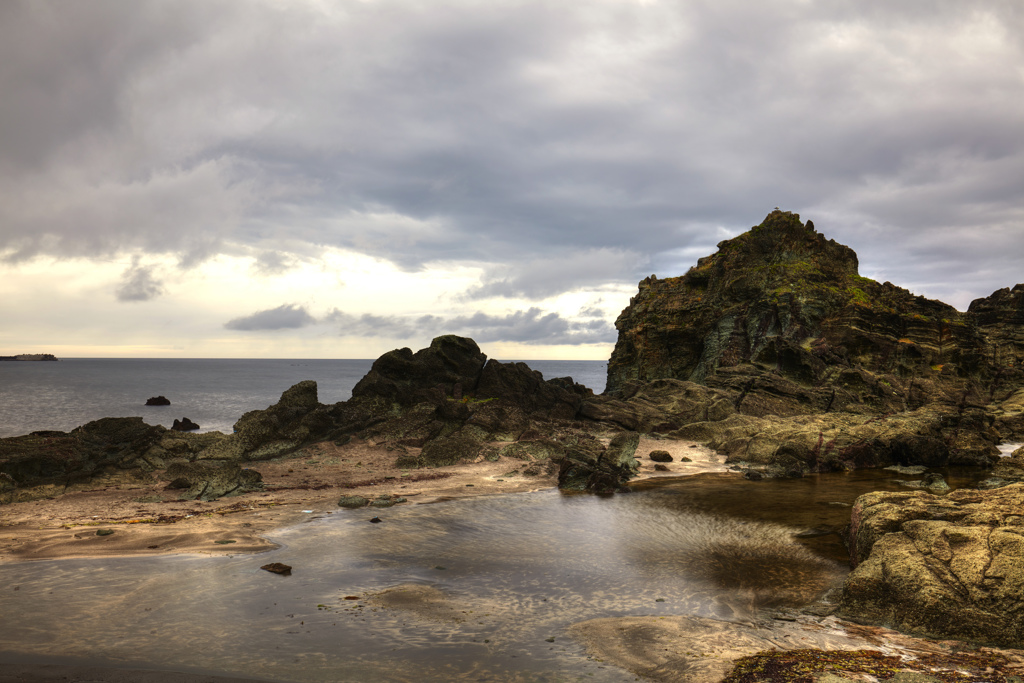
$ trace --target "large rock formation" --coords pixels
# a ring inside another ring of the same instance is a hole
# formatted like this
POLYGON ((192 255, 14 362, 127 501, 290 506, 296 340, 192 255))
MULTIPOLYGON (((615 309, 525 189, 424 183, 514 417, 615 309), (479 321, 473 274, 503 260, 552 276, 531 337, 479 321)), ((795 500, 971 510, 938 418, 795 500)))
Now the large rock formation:
POLYGON ((875 492, 858 497, 853 510, 849 539, 854 570, 844 584, 839 614, 850 618, 887 625, 900 630, 922 635, 1014 647, 1024 644, 1024 552, 1024 483, 988 491, 959 490, 942 497, 924 492, 875 492))
POLYGON ((748 414, 803 414, 843 410, 874 413, 910 410, 936 402, 981 404, 1004 399, 1024 384, 1024 284, 975 301, 965 314, 944 303, 917 296, 888 282, 881 284, 859 275, 856 253, 822 235, 795 214, 777 210, 749 231, 719 244, 717 253, 701 259, 684 276, 661 279, 651 276, 640 283, 638 293, 616 321, 620 336, 608 365, 608 394, 620 393, 629 381, 674 378, 743 392, 748 414))
MULTIPOLYGON (((856 253, 816 232, 811 222, 802 223, 798 215, 777 210, 750 231, 719 244, 717 253, 701 259, 683 277, 647 278, 616 322, 620 335, 608 366, 607 395, 638 406, 636 396, 657 381, 677 381, 674 391, 702 397, 694 407, 708 416, 695 418, 693 408, 668 420, 679 423, 672 435, 704 441, 734 462, 754 465, 774 474, 906 464, 989 466, 999 458, 995 443, 1024 436, 1024 284, 975 301, 966 314, 940 302, 917 296, 888 282, 881 284, 859 275, 856 253)), ((584 408, 594 417, 624 407, 613 403, 584 408)))
POLYGON ((651 405, 632 407, 620 401, 602 410, 593 406, 613 403, 568 378, 547 379, 524 364, 489 361, 473 340, 449 335, 434 339, 430 347, 414 353, 407 348, 385 353, 353 390, 353 399, 332 405, 319 404, 316 381, 306 380, 286 390, 275 405, 242 414, 229 435, 219 433, 193 434, 148 425, 140 418, 105 418, 68 432, 45 432, 0 440, 0 503, 57 495, 85 483, 95 475, 136 479, 166 468, 164 476, 189 497, 214 498, 259 486, 254 472, 240 468, 238 464, 285 456, 315 441, 344 439, 352 434, 395 449, 399 454, 409 447, 421 448, 419 455, 397 455, 403 467, 438 467, 502 453, 531 463, 523 468, 530 473, 557 472, 567 487, 609 491, 620 487, 636 472, 635 443, 604 445, 597 435, 610 437, 639 425, 668 424, 664 415, 651 405), (605 418, 586 420, 584 413, 605 418))

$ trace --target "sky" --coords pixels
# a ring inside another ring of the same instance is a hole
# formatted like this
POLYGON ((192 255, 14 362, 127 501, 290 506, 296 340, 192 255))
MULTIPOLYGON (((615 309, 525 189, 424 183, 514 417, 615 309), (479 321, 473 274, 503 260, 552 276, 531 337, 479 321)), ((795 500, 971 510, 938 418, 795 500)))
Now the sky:
POLYGON ((472 336, 489 356, 504 359, 608 359, 616 337, 614 321, 646 275, 681 275, 720 241, 758 224, 775 207, 797 212, 825 235, 856 250, 862 274, 965 309, 972 300, 1024 280, 1024 4, 1016 0, 771 0, 529 0, 7 1, 0 10, 0 354, 47 352, 63 357, 374 358, 395 347, 421 348, 439 333, 472 336))

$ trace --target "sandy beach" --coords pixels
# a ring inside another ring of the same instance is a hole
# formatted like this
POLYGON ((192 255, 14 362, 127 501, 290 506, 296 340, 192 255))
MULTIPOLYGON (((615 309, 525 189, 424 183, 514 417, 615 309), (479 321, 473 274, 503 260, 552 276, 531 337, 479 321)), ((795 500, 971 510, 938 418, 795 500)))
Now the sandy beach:
MULTIPOLYGON (((167 489, 167 482, 154 475, 149 483, 103 486, 102 480, 94 480, 95 488, 44 499, 0 506, 0 562, 86 557, 140 556, 179 553, 217 554, 266 551, 276 547, 265 535, 300 522, 310 514, 356 514, 371 517, 382 511, 371 508, 344 510, 337 505, 342 495, 357 495, 372 499, 385 494, 407 498, 407 504, 427 504, 438 501, 506 493, 517 493, 555 487, 555 476, 531 467, 529 462, 508 458, 427 469, 400 470, 393 465, 398 454, 384 446, 354 440, 340 447, 329 442, 314 444, 286 458, 246 464, 262 474, 265 490, 207 502, 178 500, 179 490, 167 489)), ((637 454, 641 467, 638 479, 727 471, 712 451, 691 442, 642 438, 637 454), (652 450, 667 450, 674 458, 667 471, 657 471, 648 456, 652 450)), ((408 448, 406 452, 414 455, 418 449, 408 448)))

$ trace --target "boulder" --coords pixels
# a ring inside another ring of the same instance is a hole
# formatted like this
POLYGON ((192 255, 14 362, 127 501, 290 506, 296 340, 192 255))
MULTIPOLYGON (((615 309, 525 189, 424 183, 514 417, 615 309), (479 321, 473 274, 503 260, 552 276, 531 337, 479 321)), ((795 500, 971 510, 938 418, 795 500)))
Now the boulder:
POLYGON ((181 420, 175 419, 170 430, 177 431, 192 431, 200 429, 200 426, 188 418, 184 416, 181 420))
POLYGON ((167 489, 186 489, 178 498, 182 500, 197 500, 210 501, 222 497, 236 495, 263 488, 262 477, 258 470, 244 469, 236 463, 192 462, 172 464, 163 475, 170 480, 167 489))
POLYGON ((664 450, 652 450, 648 456, 651 461, 662 463, 673 462, 673 458, 669 452, 664 450))
POLYGON ((166 406, 171 405, 170 400, 165 397, 161 395, 155 397, 151 397, 146 401, 145 406, 166 406))
POLYGON ((1024 484, 1015 484, 987 491, 961 489, 940 497, 926 492, 875 492, 859 497, 853 508, 849 538, 854 569, 844 583, 839 613, 847 618, 874 623, 923 636, 1018 648, 1024 646, 1024 614, 1020 609, 1024 596, 1024 484))
POLYGON ((414 353, 408 348, 398 349, 384 354, 374 362, 369 372, 357 383, 352 392, 353 397, 376 397, 405 406, 427 401, 436 403, 446 397, 462 396, 476 390, 477 381, 487 358, 472 339, 445 334, 432 340, 430 347, 414 353))
POLYGON ((639 464, 634 455, 639 442, 639 434, 635 432, 621 432, 612 438, 607 448, 602 448, 599 442, 579 439, 572 443, 563 445, 564 452, 555 459, 559 463, 558 482, 559 487, 566 490, 591 491, 602 493, 614 492, 621 489, 639 471, 639 464))
POLYGON ((419 457, 401 456, 396 463, 399 467, 438 467, 447 466, 474 460, 480 455, 484 447, 484 442, 464 432, 460 432, 448 436, 440 437, 429 442, 422 448, 419 457))
POLYGON ((570 420, 576 417, 584 399, 593 395, 592 391, 568 378, 561 378, 545 381, 541 373, 531 369, 524 363, 502 363, 492 359, 488 361, 481 371, 476 388, 476 398, 480 400, 493 399, 500 404, 515 405, 524 413, 536 419, 559 419, 570 420))

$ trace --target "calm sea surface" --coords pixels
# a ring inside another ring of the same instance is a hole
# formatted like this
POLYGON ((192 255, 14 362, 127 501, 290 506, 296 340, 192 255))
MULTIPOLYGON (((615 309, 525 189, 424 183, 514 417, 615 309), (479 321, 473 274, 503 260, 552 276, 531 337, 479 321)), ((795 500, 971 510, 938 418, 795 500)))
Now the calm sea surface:
MULTIPOLYGON (((321 403, 330 404, 349 399, 352 388, 371 367, 373 360, 172 359, 69 359, 58 362, 0 362, 0 437, 15 436, 38 430, 69 430, 93 420, 108 417, 142 416, 147 423, 170 427, 175 419, 187 417, 200 425, 203 431, 231 432, 235 422, 247 410, 264 409, 278 400, 282 392, 301 380, 316 380, 321 403), (147 408, 144 401, 158 394, 169 398, 171 406, 147 408)), ((603 361, 526 361, 547 378, 570 376, 599 393, 605 388, 607 362, 603 361)))

